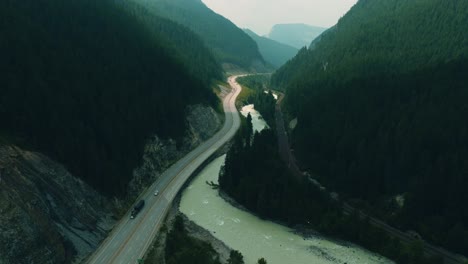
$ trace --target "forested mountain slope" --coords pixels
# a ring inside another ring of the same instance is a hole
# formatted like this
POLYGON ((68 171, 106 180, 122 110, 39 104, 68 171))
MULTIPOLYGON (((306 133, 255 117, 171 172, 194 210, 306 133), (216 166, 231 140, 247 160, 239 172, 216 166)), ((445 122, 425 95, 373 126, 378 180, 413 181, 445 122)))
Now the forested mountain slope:
POLYGON ((115 2, 121 5, 125 10, 130 12, 144 24, 148 30, 152 32, 159 42, 163 43, 166 50, 189 70, 190 74, 203 81, 205 85, 209 86, 214 79, 222 79, 223 77, 221 65, 217 61, 213 53, 206 46, 201 38, 188 28, 170 20, 159 16, 144 6, 140 4, 130 1, 119 1, 115 2))
POLYGON ((201 37, 207 46, 211 48, 219 62, 235 64, 246 69, 255 68, 261 71, 264 66, 264 62, 256 44, 249 36, 227 19, 217 14, 211 10, 200 0, 133 0, 143 5, 159 15, 170 19, 188 27, 201 37))
POLYGON ((152 28, 142 21, 141 12, 125 10, 121 1, 104 0, 100 1, 82 0, 78 1, 36 0, 14 1, 0 1, 0 14, 2 21, 0 47, 1 56, 0 67, 0 133, 2 140, 44 153, 66 165, 68 170, 110 196, 124 193, 132 171, 140 162, 145 142, 151 135, 176 138, 183 135, 185 125, 184 112, 187 105, 200 102, 215 103, 216 99, 207 83, 220 75, 215 62, 208 59, 198 60, 198 54, 210 54, 194 34, 172 22, 151 18, 152 28), (186 50, 184 44, 171 45, 175 43, 190 40, 191 50, 186 50), (200 75, 197 68, 208 69, 200 75))
MULTIPOLYGON (((291 66, 303 62, 305 67, 285 67, 277 72, 289 69, 293 71, 299 71, 304 75, 311 76, 306 80, 299 78, 303 82, 312 81, 319 78, 326 78, 335 74, 340 73, 340 81, 346 81, 360 76, 378 73, 397 73, 413 70, 423 65, 433 65, 439 62, 446 62, 452 60, 468 53, 468 45, 467 32, 463 29, 466 25, 468 3, 464 1, 442 1, 438 0, 420 1, 405 0, 375 1, 360 0, 344 17, 340 19, 337 25, 321 37, 308 52, 299 56, 291 66)), ((292 81, 287 73, 285 79, 273 79, 274 84, 283 81, 285 85, 292 81)))
POLYGON ((301 50, 296 58, 279 70, 272 78, 274 84, 287 90, 286 104, 291 114, 298 116, 299 123, 293 134, 294 147, 303 165, 316 174, 324 183, 351 198, 357 198, 368 202, 380 216, 405 230, 413 229, 422 235, 424 239, 468 255, 468 209, 465 205, 468 199, 465 189, 468 184, 468 143, 467 139, 468 61, 468 2, 435 0, 420 1, 400 0, 376 1, 360 0, 338 23, 310 48, 301 50))
POLYGON ((298 49, 288 45, 280 43, 271 39, 264 37, 258 35, 252 31, 247 29, 243 29, 257 44, 260 52, 264 59, 275 67, 277 68, 281 66, 296 55, 298 51, 298 49))

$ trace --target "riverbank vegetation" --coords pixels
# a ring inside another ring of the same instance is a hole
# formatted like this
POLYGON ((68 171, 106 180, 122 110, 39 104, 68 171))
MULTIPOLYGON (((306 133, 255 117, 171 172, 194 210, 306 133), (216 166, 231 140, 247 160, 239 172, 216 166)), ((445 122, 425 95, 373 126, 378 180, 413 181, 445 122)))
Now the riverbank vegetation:
POLYGON ((249 75, 237 78, 237 82, 242 85, 250 88, 254 90, 259 91, 268 90, 269 88, 270 79, 271 75, 265 74, 257 74, 255 75, 249 75))
POLYGON ((231 250, 230 255, 228 260, 228 264, 244 264, 244 261, 243 256, 239 251, 235 250, 231 250))
POLYGON ((172 230, 167 234, 165 250, 165 260, 167 264, 221 264, 218 254, 209 243, 199 240, 188 235, 184 225, 184 219, 179 215, 175 217, 175 218, 172 230))
POLYGON ((410 244, 403 244, 397 239, 391 237, 381 230, 374 227, 368 221, 357 214, 344 214, 339 203, 331 198, 328 193, 321 190, 305 178, 299 181, 292 177, 287 167, 281 160, 278 153, 277 139, 274 130, 265 130, 255 134, 252 144, 248 132, 252 130, 250 122, 245 122, 234 139, 234 142, 226 157, 225 164, 220 173, 219 180, 220 188, 244 207, 261 217, 280 221, 290 226, 311 228, 330 236, 354 242, 382 255, 401 263, 431 263, 442 263, 437 259, 429 259, 423 256, 421 244, 417 242, 410 244))
POLYGON ((265 121, 272 127, 274 127, 275 121, 275 109, 276 101, 273 95, 271 90, 269 89, 270 75, 262 74, 257 75, 251 75, 243 77, 238 78, 237 81, 242 87, 248 91, 248 94, 244 96, 244 104, 254 104, 255 109, 260 112, 265 121))
MULTIPOLYGON (((170 228, 163 226, 160 232, 163 240, 156 242, 146 258, 142 263, 153 264, 157 264, 163 261, 168 264, 244 264, 244 257, 238 250, 229 250, 229 256, 223 262, 221 259, 220 252, 216 251, 210 242, 204 241, 189 234, 190 227, 185 225, 189 225, 180 214, 176 214, 170 224, 170 228)), ((266 263, 264 259, 259 259, 262 264, 266 263)))

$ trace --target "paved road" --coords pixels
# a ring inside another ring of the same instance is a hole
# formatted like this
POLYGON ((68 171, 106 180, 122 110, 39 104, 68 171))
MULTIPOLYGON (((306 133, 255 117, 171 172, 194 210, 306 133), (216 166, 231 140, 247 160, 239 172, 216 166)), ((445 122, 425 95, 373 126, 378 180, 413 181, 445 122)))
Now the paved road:
POLYGON ((296 161, 294 156, 291 151, 286 128, 285 127, 283 115, 281 109, 281 103, 284 98, 284 94, 280 92, 277 92, 279 96, 275 108, 275 117, 277 134, 279 151, 280 156, 287 165, 293 176, 295 176, 297 180, 301 180, 304 178, 303 174, 299 168, 296 161))
POLYGON ((233 137, 240 125, 240 119, 234 103, 242 88, 236 82, 237 76, 232 76, 227 80, 233 89, 224 99, 223 104, 226 118, 223 128, 210 139, 195 149, 165 171, 157 181, 141 195, 137 201, 141 199, 145 200, 146 204, 140 212, 134 219, 130 219, 130 210, 116 226, 105 241, 100 246, 93 255, 89 258, 88 263, 93 264, 115 263, 116 264, 129 264, 138 263, 138 259, 142 258, 147 250, 150 246, 163 221, 172 201, 185 182, 195 170, 199 166, 211 155, 219 148, 233 137), (154 196, 154 190, 159 190, 159 196, 154 196))
MULTIPOLYGON (((306 176, 300 169, 295 158, 290 146, 284 123, 283 116, 281 109, 281 104, 284 96, 281 92, 277 102, 275 111, 276 125, 279 148, 280 156, 284 162, 288 165, 290 172, 299 180, 303 180, 306 176)), ((399 230, 376 218, 370 216, 345 202, 343 204, 343 212, 350 215, 353 211, 357 210, 362 218, 368 217, 371 224, 383 230, 390 235, 398 238, 405 243, 411 243, 418 239, 405 232, 399 230)), ((468 261, 467 257, 452 253, 442 248, 434 246, 422 240, 424 253, 426 254, 439 256, 443 258, 445 264, 466 264, 468 261)), ((319 188, 324 190, 323 186, 317 181, 312 179, 311 182, 319 187, 319 188)))

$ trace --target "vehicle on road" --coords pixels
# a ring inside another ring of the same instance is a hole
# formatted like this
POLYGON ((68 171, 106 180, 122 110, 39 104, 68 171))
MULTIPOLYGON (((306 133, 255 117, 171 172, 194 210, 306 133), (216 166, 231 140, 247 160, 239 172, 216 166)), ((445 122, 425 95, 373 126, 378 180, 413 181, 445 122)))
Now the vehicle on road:
MULTIPOLYGON (((235 100, 242 88, 237 86, 237 91, 228 93, 223 100, 223 107, 225 110, 225 121, 223 127, 211 138, 200 145, 170 167, 159 178, 156 186, 149 190, 149 197, 157 191, 163 190, 163 193, 155 199, 150 200, 149 208, 144 208, 144 201, 137 200, 134 205, 126 215, 134 218, 140 213, 142 214, 139 219, 129 219, 120 221, 106 240, 93 254, 89 259, 88 264, 115 263, 134 263, 137 259, 141 258, 150 247, 151 243, 163 224, 166 214, 169 210, 172 202, 175 198, 178 192, 193 173, 205 160, 234 136, 240 125, 240 119, 235 104, 235 100)), ((141 195, 146 198, 146 190, 141 195)))
POLYGON ((144 200, 140 200, 135 206, 131 213, 130 219, 134 219, 136 216, 141 210, 144 206, 145 205, 145 201, 144 200))
POLYGON ((408 230, 406 233, 411 237, 414 239, 419 240, 423 240, 420 234, 419 235, 416 231, 412 230, 408 230))
POLYGON ((159 194, 159 190, 156 190, 154 194, 154 196, 157 196, 159 194))

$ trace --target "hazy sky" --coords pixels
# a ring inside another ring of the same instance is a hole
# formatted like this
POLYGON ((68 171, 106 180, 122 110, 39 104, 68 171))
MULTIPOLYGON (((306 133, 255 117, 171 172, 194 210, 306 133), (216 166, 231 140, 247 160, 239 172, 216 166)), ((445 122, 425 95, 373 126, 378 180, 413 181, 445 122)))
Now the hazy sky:
POLYGON ((289 23, 303 23, 316 26, 329 27, 334 25, 342 15, 343 16, 358 0, 201 0, 211 9, 234 22, 238 27, 250 29, 261 35, 268 34, 271 28, 274 24, 289 23))

